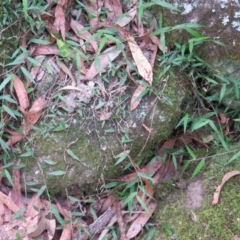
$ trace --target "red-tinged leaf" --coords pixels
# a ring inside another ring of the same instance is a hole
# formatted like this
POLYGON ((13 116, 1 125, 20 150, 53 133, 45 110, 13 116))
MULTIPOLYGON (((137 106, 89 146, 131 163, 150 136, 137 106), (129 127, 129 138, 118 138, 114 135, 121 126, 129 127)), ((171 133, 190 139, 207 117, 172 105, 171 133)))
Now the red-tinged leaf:
POLYGON ((23 83, 15 74, 14 77, 13 81, 14 85, 14 88, 16 92, 18 99, 20 107, 24 109, 24 110, 29 107, 29 101, 28 97, 27 92, 23 83))
POLYGON ((132 111, 137 108, 137 107, 140 103, 141 99, 140 94, 146 90, 146 87, 145 87, 141 85, 140 84, 134 92, 131 100, 131 105, 130 110, 132 111))
POLYGON ((59 49, 55 46, 43 45, 38 45, 40 46, 36 47, 37 48, 33 51, 32 56, 47 55, 60 55, 60 53, 59 49))
MULTIPOLYGON (((128 230, 128 231, 126 235, 127 239, 131 239, 135 237, 143 228, 151 216, 147 213, 142 213, 135 219, 128 230)), ((157 203, 155 201, 151 201, 149 204, 148 208, 151 214, 153 213, 157 206, 157 203)))
POLYGON ((153 196, 154 192, 154 191, 148 179, 143 178, 142 180, 145 182, 145 188, 147 193, 151 196, 153 196))
POLYGON ((63 41, 65 41, 65 13, 63 7, 63 6, 58 3, 56 8, 55 11, 55 16, 54 27, 57 31, 58 33, 60 30, 61 34, 63 41))
POLYGON ((24 115, 25 120, 26 124, 26 126, 31 125, 35 125, 36 121, 37 122, 41 115, 42 111, 44 108, 46 104, 46 101, 44 96, 40 97, 33 103, 33 104, 29 111, 27 112, 20 108, 19 108, 24 115))
POLYGON ((102 121, 109 119, 112 115, 112 112, 102 112, 99 117, 99 120, 102 121))
POLYGON ((12 176, 13 182, 14 183, 13 187, 11 191, 11 198, 16 205, 20 208, 23 206, 22 199, 21 189, 20 178, 20 170, 18 169, 14 169, 13 172, 12 176))
POLYGON ((152 67, 148 60, 146 58, 141 50, 135 41, 134 38, 129 35, 125 37, 126 38, 134 60, 136 64, 139 74, 151 85, 152 85, 153 75, 152 67))
POLYGON ((85 77, 83 76, 80 77, 81 80, 91 80, 99 73, 103 72, 108 65, 116 58, 117 58, 121 51, 119 50, 117 50, 116 46, 112 46, 105 50, 99 57, 99 61, 101 65, 99 71, 98 69, 95 61, 91 64, 90 68, 87 73, 85 77))
POLYGON ((220 197, 221 190, 225 183, 231 178, 235 176, 240 174, 240 171, 230 171, 232 172, 227 172, 229 173, 225 174, 220 185, 216 188, 213 198, 212 205, 216 205, 219 201, 219 197, 220 197))
MULTIPOLYGON (((72 19, 71 20, 70 25, 72 29, 78 37, 82 39, 87 40, 92 37, 91 33, 88 31, 83 31, 81 30, 85 27, 76 21, 72 19)), ((92 40, 91 39, 90 43, 96 53, 98 50, 98 45, 96 41, 92 40)))
POLYGON ((7 142, 8 147, 9 146, 12 146, 22 140, 25 136, 26 135, 23 135, 17 132, 15 132, 15 134, 10 137, 7 142))

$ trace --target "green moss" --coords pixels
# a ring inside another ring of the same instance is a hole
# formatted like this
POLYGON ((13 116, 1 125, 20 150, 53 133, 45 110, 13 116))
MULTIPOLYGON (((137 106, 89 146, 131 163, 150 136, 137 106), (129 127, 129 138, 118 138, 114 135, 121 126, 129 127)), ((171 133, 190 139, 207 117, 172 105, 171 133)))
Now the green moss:
MULTIPOLYGON (((239 202, 240 194, 239 192, 240 176, 237 176, 228 181, 223 188, 220 197, 220 203, 213 207, 211 204, 214 192, 216 188, 220 183, 224 174, 230 171, 240 169, 240 159, 235 160, 231 165, 223 166, 239 149, 239 145, 236 146, 232 146, 231 152, 223 154, 224 150, 219 150, 211 160, 208 160, 202 177, 204 180, 205 193, 203 205, 199 210, 188 210, 183 207, 186 201, 186 193, 184 189, 176 189, 176 186, 173 180, 156 189, 159 194, 157 198, 159 202, 159 207, 154 216, 155 221, 168 224, 167 225, 171 228, 177 239, 191 240, 196 239, 211 239, 215 240, 232 239, 232 234, 240 236, 239 221, 239 217, 240 207, 239 202), (194 221, 193 218, 197 218, 194 221)), ((160 227, 155 235, 155 240, 163 240, 172 239, 162 227, 160 227)))

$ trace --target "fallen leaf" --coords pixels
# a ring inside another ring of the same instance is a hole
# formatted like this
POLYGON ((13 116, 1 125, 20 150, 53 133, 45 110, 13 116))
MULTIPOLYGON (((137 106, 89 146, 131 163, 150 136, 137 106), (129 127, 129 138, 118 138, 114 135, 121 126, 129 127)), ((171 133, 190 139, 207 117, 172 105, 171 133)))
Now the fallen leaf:
POLYGON ((151 134, 152 130, 147 126, 143 123, 142 124, 142 125, 146 131, 149 131, 147 132, 151 134))
MULTIPOLYGON (((14 183, 13 187, 11 191, 11 198, 16 205, 20 208, 23 206, 22 199, 21 191, 20 176, 20 170, 18 169, 13 169, 12 180, 13 178, 13 183, 14 183)), ((21 161, 18 161, 18 165, 20 162, 21 161)))
POLYGON ((134 60, 136 64, 139 73, 151 86, 152 84, 153 74, 152 67, 148 60, 146 58, 141 50, 137 44, 132 36, 128 35, 127 34, 126 38, 134 60))
POLYGON ((139 97, 141 93, 143 93, 146 89, 147 88, 141 85, 139 85, 136 90, 135 90, 131 99, 130 110, 132 111, 137 108, 137 107, 140 103, 142 97, 139 97))
POLYGON ((104 7, 108 9, 107 14, 107 20, 110 21, 115 22, 117 19, 122 13, 122 5, 120 1, 121 0, 113 0, 115 1, 109 0, 104 0, 104 7))
POLYGON ((39 55, 38 57, 37 55, 35 59, 38 63, 38 65, 34 67, 33 66, 30 72, 31 76, 32 74, 33 79, 35 79, 37 75, 42 63, 45 58, 45 56, 43 56, 39 55))
POLYGON ((157 207, 157 203, 155 201, 151 201, 148 206, 149 212, 150 210, 151 215, 147 213, 143 213, 138 216, 133 222, 127 232, 126 237, 129 239, 133 238, 142 230, 146 223, 149 219, 156 208, 157 207))
POLYGON ((125 26, 132 21, 132 19, 136 16, 137 10, 137 6, 135 6, 127 12, 125 14, 128 16, 125 16, 116 22, 116 24, 120 26, 120 27, 124 27, 125 26))
POLYGON ((62 4, 61 6, 59 2, 55 10, 55 20, 53 25, 54 27, 57 31, 57 34, 60 30, 61 34, 63 41, 65 41, 65 14, 62 4))
POLYGON ((240 174, 240 171, 235 171, 237 170, 229 172, 226 174, 225 174, 220 185, 216 188, 213 198, 212 205, 216 205, 219 201, 220 193, 222 188, 227 181, 231 178, 235 176, 240 174))
POLYGON ((113 113, 111 112, 102 112, 99 117, 99 120, 102 121, 109 119, 111 117, 113 113))
POLYGON ((20 209, 11 199, 7 197, 4 193, 0 192, 0 202, 1 202, 5 205, 14 213, 18 212, 20 209))
POLYGON ((38 45, 34 51, 33 50, 32 56, 47 55, 60 55, 60 53, 59 49, 55 46, 43 45, 39 45, 39 47, 38 45))
POLYGON ((101 65, 99 71, 98 69, 95 61, 91 64, 90 68, 87 73, 86 76, 82 76, 81 75, 80 80, 91 80, 99 73, 103 72, 108 65, 119 55, 121 51, 116 48, 116 46, 112 46, 112 47, 107 48, 103 53, 99 55, 99 61, 101 65))
POLYGON ((120 234, 120 240, 128 240, 128 238, 126 236, 126 226, 125 226, 122 214, 122 207, 120 203, 116 201, 115 200, 114 205, 116 212, 117 221, 119 226, 120 234))
POLYGON ((76 81, 71 72, 68 68, 64 63, 57 59, 57 62, 56 60, 58 67, 59 65, 59 68, 71 78, 72 82, 72 86, 75 87, 76 85, 76 81))
POLYGON ((15 90, 17 95, 20 107, 25 110, 25 109, 29 107, 29 101, 28 97, 27 92, 23 83, 15 74, 13 80, 14 88, 15 90))
MULTIPOLYGON (((85 29, 83 28, 85 27, 76 21, 72 19, 71 20, 70 25, 72 29, 78 37, 85 40, 89 40, 92 36, 90 32, 82 29, 85 29)), ((96 53, 98 50, 98 45, 96 41, 92 40, 90 40, 90 43, 96 53)))

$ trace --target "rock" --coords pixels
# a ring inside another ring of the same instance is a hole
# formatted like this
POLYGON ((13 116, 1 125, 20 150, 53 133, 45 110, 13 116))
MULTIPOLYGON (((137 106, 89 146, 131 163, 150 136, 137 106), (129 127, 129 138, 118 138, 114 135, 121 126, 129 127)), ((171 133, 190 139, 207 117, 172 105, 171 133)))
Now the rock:
MULTIPOLYGON (((213 73, 225 77, 225 81, 213 76, 215 80, 221 84, 226 84, 226 93, 222 100, 223 103, 230 108, 235 109, 240 107, 239 94, 240 52, 240 3, 237 1, 221 1, 217 0, 209 1, 196 1, 192 0, 188 1, 178 0, 171 0, 167 2, 170 3, 182 11, 180 12, 171 11, 165 8, 160 8, 154 7, 153 11, 155 16, 159 17, 160 12, 163 14, 163 19, 164 27, 188 23, 194 23, 203 25, 204 27, 196 30, 204 36, 209 37, 209 40, 203 44, 194 47, 198 55, 211 66, 209 70, 209 76, 213 73), (225 47, 221 46, 210 40, 220 41, 227 46, 225 47)), ((194 37, 184 30, 175 30, 167 33, 166 36, 166 44, 169 46, 174 46, 174 42, 178 42, 187 43, 189 39, 194 37)), ((220 87, 218 87, 211 92, 213 99, 219 100, 220 87)))
MULTIPOLYGON (((155 147, 159 142, 168 138, 178 122, 182 113, 189 107, 189 93, 187 89, 188 80, 185 75, 176 72, 176 75, 166 76, 161 82, 155 77, 156 83, 152 90, 152 93, 144 96, 140 104, 135 111, 130 112, 130 101, 133 91, 137 88, 126 81, 124 86, 119 86, 120 80, 112 90, 108 92, 109 96, 104 99, 102 94, 95 92, 99 89, 97 84, 94 82, 94 90, 95 94, 89 103, 80 103, 76 97, 75 101, 79 103, 72 109, 71 105, 70 113, 61 111, 57 107, 56 98, 48 107, 31 138, 34 143, 34 157, 26 157, 22 158, 22 162, 26 164, 26 168, 22 175, 23 185, 27 182, 35 182, 39 188, 46 184, 49 192, 65 194, 66 188, 69 194, 78 192, 82 194, 85 190, 89 194, 105 183, 109 179, 115 179, 122 175, 125 169, 136 163, 138 164, 143 163, 153 156, 155 147), (102 113, 98 108, 100 103, 104 103, 108 110, 113 115, 105 121, 100 121, 99 118, 102 113), (116 166, 116 163, 124 154, 129 156, 116 166), (147 128, 152 129, 149 134, 147 128), (64 175, 56 176, 60 173, 64 173, 64 175)), ((117 79, 110 79, 109 83, 102 82, 105 89, 109 89, 110 85, 117 79)), ((65 96, 69 96, 70 92, 65 92, 65 96)), ((65 105, 64 109, 68 109, 68 105, 65 105)), ((48 85, 50 81, 46 81, 48 85)), ((156 72, 157 77, 159 73, 156 72)))

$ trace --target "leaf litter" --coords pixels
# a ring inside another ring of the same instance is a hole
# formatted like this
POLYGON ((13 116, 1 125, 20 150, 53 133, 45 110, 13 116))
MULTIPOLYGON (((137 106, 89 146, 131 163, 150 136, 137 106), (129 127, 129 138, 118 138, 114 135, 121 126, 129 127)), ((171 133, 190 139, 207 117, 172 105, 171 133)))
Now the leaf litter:
MULTIPOLYGON (((71 11, 70 16, 66 16, 66 10, 72 6, 74 1, 59 0, 54 9, 53 1, 48 0, 50 16, 42 14, 42 20, 46 20, 46 26, 49 31, 49 44, 31 44, 30 49, 30 55, 38 64, 27 70, 35 80, 47 56, 51 56, 52 61, 59 67, 63 75, 71 79, 71 84, 61 88, 59 91, 63 90, 70 91, 68 97, 71 104, 76 96, 72 95, 79 91, 83 96, 86 91, 81 84, 90 83, 96 81, 96 77, 107 71, 112 61, 123 58, 123 50, 128 49, 139 76, 151 87, 153 79, 153 67, 155 62, 157 50, 168 52, 168 48, 162 49, 159 37, 150 35, 157 21, 153 17, 153 27, 146 30, 141 22, 136 23, 137 7, 137 0, 122 6, 119 0, 112 1, 108 0, 103 1, 99 0, 97 5, 89 1, 83 1, 85 8, 85 15, 91 14, 89 22, 90 28, 86 28, 86 19, 81 17, 77 19, 75 9, 71 11), (117 31, 117 37, 122 36, 126 43, 114 41, 110 38, 106 42, 99 53, 99 46, 104 35, 99 35, 99 39, 92 36, 102 29, 113 29, 117 31), (70 49, 66 39, 72 39, 84 53, 90 54, 88 58, 77 56, 76 51, 70 49), (65 58, 77 61, 81 64, 78 74, 74 74, 68 64, 61 59, 65 58), (106 13, 107 21, 102 22, 99 12, 100 6, 109 9, 106 13), (146 57, 145 49, 150 50, 150 57, 146 57), (124 27, 130 25, 132 29, 124 27)), ((14 186, 8 194, 0 193, 0 234, 7 239, 13 239, 17 233, 22 239, 31 239, 37 237, 41 239, 53 239, 60 221, 64 223, 59 239, 71 239, 80 235, 76 228, 81 228, 82 239, 89 239, 89 234, 94 236, 90 239, 104 239, 109 230, 108 227, 118 223, 121 240, 132 239, 138 235, 152 215, 157 205, 154 199, 154 186, 177 173, 171 156, 166 150, 190 144, 194 141, 201 146, 208 147, 206 143, 202 141, 196 132, 170 138, 158 149, 158 156, 159 160, 153 159, 145 166, 137 168, 137 172, 126 175, 119 179, 114 179, 119 182, 143 181, 144 187, 137 192, 133 202, 134 206, 138 211, 131 216, 125 211, 125 207, 122 201, 118 201, 115 196, 111 194, 95 202, 95 213, 90 212, 94 205, 85 204, 82 213, 84 219, 74 217, 72 212, 76 205, 74 201, 66 200, 64 207, 60 201, 55 199, 55 205, 35 194, 26 200, 21 193, 19 169, 14 169, 12 174, 14 186)), ((40 97, 33 102, 32 107, 28 110, 30 104, 26 88, 23 82, 18 76, 14 75, 13 84, 20 110, 24 117, 20 127, 22 132, 4 129, 11 135, 7 142, 7 146, 12 146, 27 136, 34 125, 38 122, 47 103, 45 95, 40 97)), ((140 104, 146 90, 145 85, 138 84, 131 99, 130 110, 134 111, 140 104)), ((110 118, 114 112, 105 107, 104 111, 99 111, 99 120, 104 121, 110 118)), ((234 172, 229 174, 218 188, 214 198, 213 204, 217 203, 222 185, 231 177, 239 173, 234 172)), ((121 64, 126 66, 126 71, 130 77, 136 83, 135 79, 131 75, 128 64, 121 64)), ((221 118, 222 123, 227 123, 226 118, 222 113, 221 118)), ((151 134, 151 129, 143 124, 144 128, 151 134)), ((181 158, 178 158, 177 165, 181 164, 181 158)), ((95 86, 90 86, 90 92, 95 86)), ((120 83, 116 83, 117 88, 120 83)), ((90 93, 89 98, 93 97, 90 93)))

